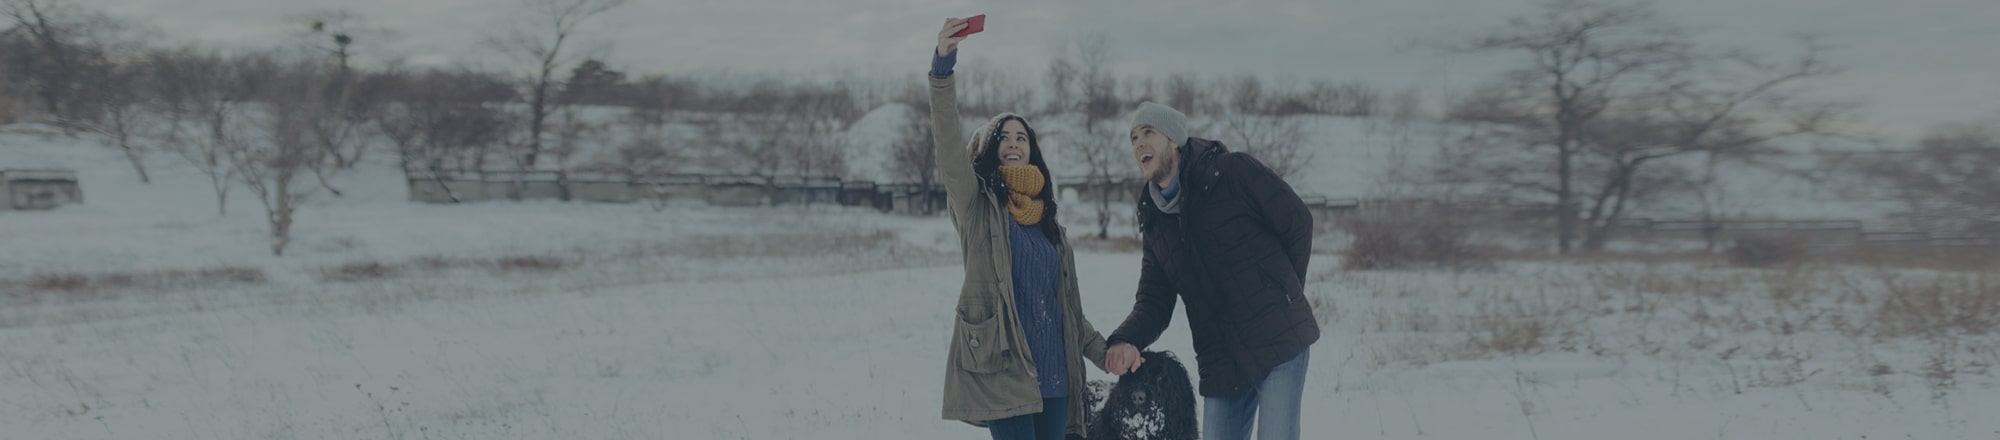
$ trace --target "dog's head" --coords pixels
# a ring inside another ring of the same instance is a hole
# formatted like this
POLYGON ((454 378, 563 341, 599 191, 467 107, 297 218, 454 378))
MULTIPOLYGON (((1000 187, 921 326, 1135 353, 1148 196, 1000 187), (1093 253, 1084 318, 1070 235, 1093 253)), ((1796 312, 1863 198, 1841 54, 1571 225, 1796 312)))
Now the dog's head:
POLYGON ((1120 378, 1118 386, 1130 388, 1132 403, 1138 405, 1149 405, 1163 399, 1170 399, 1179 397, 1163 395, 1188 385, 1188 372, 1173 353, 1148 351, 1142 353, 1143 362, 1139 369, 1120 378), (1127 387, 1127 382, 1135 382, 1127 387))
POLYGON ((1144 361, 1138 370, 1121 376, 1101 398, 1102 406, 1086 421, 1092 439, 1192 439, 1198 435, 1195 423, 1194 403, 1197 398, 1186 369, 1174 355, 1164 352, 1142 352, 1144 361))

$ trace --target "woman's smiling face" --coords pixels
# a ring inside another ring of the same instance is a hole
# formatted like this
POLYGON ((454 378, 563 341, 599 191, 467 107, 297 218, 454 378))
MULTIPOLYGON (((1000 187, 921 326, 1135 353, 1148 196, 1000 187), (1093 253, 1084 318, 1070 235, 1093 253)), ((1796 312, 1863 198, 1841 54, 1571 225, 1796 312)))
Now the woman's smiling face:
POLYGON ((1031 147, 1026 127, 1018 120, 1010 119, 1003 123, 1000 129, 1000 142, 996 147, 1000 164, 1004 166, 1030 165, 1031 147))

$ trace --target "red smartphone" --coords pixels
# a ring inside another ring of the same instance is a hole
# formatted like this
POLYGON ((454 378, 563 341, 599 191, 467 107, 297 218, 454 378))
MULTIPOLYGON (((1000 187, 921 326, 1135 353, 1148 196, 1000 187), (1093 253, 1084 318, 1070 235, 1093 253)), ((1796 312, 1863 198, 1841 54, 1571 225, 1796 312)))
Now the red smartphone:
POLYGON ((959 38, 984 31, 985 14, 981 14, 966 18, 967 27, 952 35, 951 38, 959 38))

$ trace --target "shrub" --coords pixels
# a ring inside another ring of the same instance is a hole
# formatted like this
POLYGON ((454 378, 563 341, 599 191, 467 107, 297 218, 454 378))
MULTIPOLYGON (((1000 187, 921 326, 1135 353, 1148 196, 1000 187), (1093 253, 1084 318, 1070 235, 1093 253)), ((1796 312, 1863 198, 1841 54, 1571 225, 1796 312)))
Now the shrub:
POLYGON ((1737 238, 1727 252, 1728 258, 1732 264, 1745 267, 1769 267, 1791 265, 1801 262, 1808 255, 1805 243, 1797 238, 1774 235, 1750 235, 1737 238))
POLYGON ((1447 214, 1364 212, 1345 222, 1342 227, 1354 240, 1342 253, 1344 257, 1343 268, 1350 270, 1430 268, 1463 269, 1482 267, 1490 265, 1490 254, 1472 243, 1470 225, 1447 214))
POLYGON ((399 267, 386 265, 376 261, 367 261, 350 263, 324 270, 321 278, 327 281, 344 282, 352 282, 383 279, 398 276, 403 272, 399 267))

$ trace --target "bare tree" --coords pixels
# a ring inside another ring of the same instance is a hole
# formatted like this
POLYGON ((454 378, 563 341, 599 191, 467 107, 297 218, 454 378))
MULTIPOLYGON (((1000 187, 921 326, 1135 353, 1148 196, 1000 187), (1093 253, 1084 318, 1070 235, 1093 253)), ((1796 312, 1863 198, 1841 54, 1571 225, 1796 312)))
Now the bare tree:
POLYGON ((114 66, 105 85, 98 90, 105 100, 100 102, 102 113, 93 131, 100 134, 106 144, 120 150, 143 183, 150 184, 150 177, 144 165, 143 148, 138 142, 137 135, 143 123, 142 104, 137 82, 139 74, 133 71, 137 66, 114 66))
POLYGON ((1911 150, 1877 153, 1850 154, 1840 158, 1836 168, 1857 176, 1853 191, 1865 197, 1895 202, 1903 208, 1897 213, 1907 224, 1923 230, 1941 233, 1978 234, 2000 237, 2000 176, 1993 171, 2000 168, 2000 123, 1944 125, 1933 129, 1911 150))
MULTIPOLYGON (((1076 107, 1079 70, 1070 56, 1059 56, 1051 60, 1044 77, 1046 84, 1044 89, 1049 95, 1047 114, 1063 114, 1076 107)), ((1057 53, 1066 55, 1070 52, 1067 46, 1058 46, 1057 53)))
POLYGON ((1265 114, 1269 112, 1266 103, 1265 88, 1262 80, 1254 75, 1245 74, 1231 79, 1226 79, 1223 87, 1228 93, 1229 104, 1225 111, 1246 114, 1265 114))
MULTIPOLYGON (((901 122, 897 136, 892 142, 891 171, 899 180, 916 184, 923 197, 920 213, 930 215, 939 204, 935 197, 942 190, 937 173, 937 161, 929 119, 927 87, 923 82, 916 82, 909 85, 897 101, 909 110, 901 122)), ((954 161, 960 158, 946 158, 954 161)))
MULTIPOLYGON (((514 97, 512 87, 502 79, 478 72, 463 70, 431 70, 416 74, 404 75, 395 73, 380 75, 366 82, 364 88, 379 88, 402 97, 399 101, 385 106, 383 116, 377 122, 378 129, 397 149, 402 167, 407 173, 425 169, 441 186, 446 168, 482 171, 487 158, 515 128, 504 106, 514 97)), ((446 185, 447 194, 456 202, 456 197, 446 185)))
POLYGON ((1204 88, 1200 79, 1190 74, 1176 73, 1168 76, 1164 86, 1165 104, 1171 107, 1185 112, 1210 113, 1210 109, 1213 99, 1210 95, 1208 89, 1204 88))
MULTIPOLYGON (((1061 47, 1060 56, 1051 63, 1062 68, 1052 68, 1048 78, 1050 88, 1056 92, 1058 108, 1082 114, 1084 132, 1061 145, 1074 162, 1085 166, 1085 189, 1094 194, 1099 239, 1108 237, 1109 223, 1116 213, 1112 207, 1113 194, 1131 189, 1117 187, 1116 182, 1127 173, 1121 172, 1129 157, 1123 144, 1113 141, 1123 136, 1113 136, 1105 125, 1124 110, 1117 93, 1117 78, 1111 70, 1111 51, 1109 38, 1102 34, 1086 34, 1067 41, 1061 47)), ((1038 133, 1045 139, 1049 138, 1049 132, 1038 133)))
POLYGON ((649 200, 656 210, 664 209, 666 200, 655 192, 655 179, 669 176, 677 169, 683 160, 681 152, 671 146, 656 132, 639 132, 615 149, 602 153, 590 163, 580 166, 578 170, 616 175, 637 187, 643 197, 649 200))
POLYGON ((385 40, 392 34, 389 30, 369 25, 364 17, 351 11, 338 9, 311 11, 293 16, 289 19, 298 26, 296 37, 305 50, 325 54, 333 60, 339 75, 346 76, 354 74, 353 62, 358 38, 374 36, 385 40))
POLYGON ((1300 170, 1312 160, 1313 154, 1307 147, 1302 124, 1292 116, 1263 116, 1233 111, 1219 116, 1204 132, 1215 133, 1236 150, 1249 154, 1265 164, 1281 177, 1288 177, 1300 170))
POLYGON ((163 127, 156 136, 160 144, 206 176, 217 201, 217 215, 226 214, 229 193, 238 171, 228 162, 225 152, 238 141, 235 129, 238 108, 248 99, 238 80, 236 63, 223 56, 183 49, 154 51, 147 56, 151 83, 155 84, 163 127))
POLYGON ((317 148, 316 153, 324 158, 325 167, 316 166, 310 168, 318 184, 336 197, 345 195, 340 190, 332 186, 326 177, 329 171, 348 169, 360 159, 368 144, 368 140, 362 131, 369 119, 367 113, 371 111, 372 104, 363 104, 356 98, 357 90, 353 85, 356 80, 346 68, 334 67, 330 75, 315 93, 323 95, 322 99, 310 102, 325 107, 314 112, 314 117, 305 119, 308 139, 317 148))
POLYGON ((694 98, 692 85, 677 79, 657 75, 642 78, 631 85, 632 96, 628 97, 631 109, 623 120, 628 135, 625 141, 609 152, 601 153, 581 170, 613 174, 635 183, 646 193, 656 209, 665 207, 664 200, 651 193, 654 187, 649 181, 667 176, 679 169, 687 158, 682 148, 677 148, 669 138, 665 127, 674 111, 690 106, 694 98))
POLYGON ((633 95, 630 99, 631 113, 628 118, 637 124, 637 128, 645 132, 654 132, 665 126, 671 113, 683 109, 693 104, 693 95, 691 87, 687 84, 665 76, 654 75, 642 78, 634 82, 632 89, 633 95))
POLYGON ((263 205, 269 225, 273 255, 281 256, 290 242, 297 209, 316 191, 311 184, 300 181, 309 173, 325 173, 331 166, 317 136, 329 126, 343 124, 347 120, 335 103, 341 98, 324 92, 338 80, 339 71, 315 59, 287 60, 266 56, 242 59, 238 78, 246 82, 246 87, 257 103, 247 107, 240 124, 232 128, 240 134, 224 152, 240 181, 263 205))
MULTIPOLYGON (((971 115, 993 115, 1005 112, 1015 112, 1032 117, 1044 113, 1030 107, 1033 97, 1032 89, 1006 70, 982 66, 980 61, 971 61, 959 69, 957 84, 960 95, 962 114, 971 115)), ((906 98, 902 92, 893 97, 898 103, 906 98)))
MULTIPOLYGON (((1463 48, 1470 51, 1515 54, 1530 61, 1454 105, 1449 116, 1457 122, 1483 125, 1482 133, 1495 138, 1476 144, 1491 147, 1458 156, 1463 166, 1451 172, 1454 178, 1488 179, 1494 191, 1545 194, 1555 199, 1559 250, 1571 251, 1580 232, 1591 249, 1602 247, 1614 223, 1636 198, 1656 189, 1643 184, 1659 159, 1687 154, 1733 154, 1760 147, 1777 138, 1825 131, 1825 124, 1838 115, 1838 106, 1804 101, 1794 84, 1834 73, 1819 59, 1820 47, 1809 43, 1803 55, 1789 63, 1775 63, 1739 50, 1702 50, 1684 33, 1656 16, 1645 3, 1612 3, 1587 0, 1557 0, 1544 5, 1539 15, 1512 19, 1507 26, 1463 48)), ((1652 177, 1655 183, 1667 182, 1680 171, 1661 167, 1652 177)))
POLYGON ((422 91, 417 85, 420 74, 407 71, 402 64, 398 63, 388 67, 385 71, 365 76, 357 86, 375 93, 398 96, 394 101, 385 101, 380 111, 381 117, 374 123, 374 131, 388 141, 398 156, 400 169, 407 174, 414 170, 413 164, 419 162, 417 153, 423 146, 425 141, 415 108, 418 94, 422 91))
POLYGON ((618 149, 612 151, 609 156, 599 160, 583 169, 590 171, 615 174, 634 182, 642 182, 670 175, 679 167, 675 164, 680 161, 680 154, 658 137, 640 136, 632 139, 618 149))
POLYGON ((17 65, 22 53, 30 53, 29 45, 18 28, 10 26, 0 30, 0 63, 0 83, 0 124, 10 124, 16 122, 33 107, 22 99, 35 95, 31 82, 18 79, 24 75, 23 66, 17 65))
MULTIPOLYGON (((369 25, 362 16, 343 10, 325 10, 306 13, 292 18, 298 25, 299 46, 308 53, 322 54, 332 61, 335 75, 326 93, 336 97, 328 103, 348 120, 335 124, 339 128, 355 128, 369 126, 390 96, 358 87, 363 77, 353 66, 358 44, 378 48, 396 34, 392 31, 369 25)), ((314 135, 336 169, 349 169, 360 161, 370 145, 359 133, 324 130, 322 126, 314 135)), ((323 176, 316 176, 323 187, 338 195, 339 191, 329 186, 323 176)))
POLYGON ((107 17, 62 0, 6 0, 0 3, 0 12, 14 23, 14 31, 22 34, 27 42, 9 67, 16 72, 11 76, 28 82, 47 114, 67 133, 74 133, 83 126, 86 117, 79 101, 79 92, 86 90, 86 70, 101 57, 93 38, 101 28, 112 26, 113 22, 107 17))
MULTIPOLYGON (((1119 83, 1120 88, 1114 100, 1121 106, 1125 103, 1134 103, 1150 101, 1161 101, 1159 82, 1156 77, 1150 76, 1129 78, 1119 83)), ((1114 107, 1114 114, 1121 108, 1114 107)))
POLYGON ((1103 34, 1086 34, 1073 42, 1075 61, 1079 67, 1080 93, 1082 100, 1076 110, 1084 114, 1086 134, 1095 138, 1101 123, 1116 117, 1123 109, 1117 93, 1118 79, 1111 70, 1111 45, 1109 37, 1103 34))
POLYGON ((142 183, 150 184, 150 177, 144 163, 145 152, 144 139, 153 127, 151 99, 153 84, 146 70, 150 67, 137 61, 99 66, 90 70, 90 82, 93 86, 88 93, 89 131, 97 135, 103 144, 118 149, 137 174, 142 183))
POLYGON ((793 161, 786 157, 791 136, 787 132, 793 128, 780 112, 787 99, 779 92, 785 87, 775 82, 766 82, 755 87, 746 99, 738 100, 740 106, 763 107, 763 111, 742 112, 725 115, 726 120, 702 126, 704 143, 719 147, 716 160, 722 167, 740 175, 755 177, 764 185, 774 188, 779 177, 785 175, 793 161))
POLYGON ((571 161, 589 145, 607 144, 609 123, 590 120, 582 115, 577 104, 587 104, 605 105, 615 103, 623 98, 620 93, 624 87, 624 73, 609 68, 604 62, 594 59, 587 59, 571 70, 570 75, 563 83, 554 108, 559 117, 554 127, 554 142, 546 151, 554 159, 560 200, 567 201, 572 199, 570 173, 571 161))
POLYGON ((91 135, 103 145, 119 150, 143 182, 151 183, 143 160, 147 151, 146 132, 152 129, 151 104, 154 87, 145 71, 150 67, 143 62, 148 36, 128 24, 98 16, 68 10, 52 32, 61 33, 59 42, 46 44, 39 52, 62 54, 67 63, 66 71, 74 76, 36 82, 70 88, 59 92, 53 102, 60 113, 51 113, 66 132, 91 135))
POLYGON ((571 106, 560 110, 553 143, 547 151, 554 161, 557 169, 556 173, 560 201, 570 201, 573 196, 570 177, 571 160, 582 152, 586 145, 606 145, 609 127, 608 123, 591 121, 581 116, 578 108, 571 106))
POLYGON ((1306 92, 1302 93, 1302 99, 1311 113, 1348 117, 1366 117, 1377 113, 1380 99, 1378 91, 1358 82, 1336 83, 1328 80, 1314 80, 1306 92))
POLYGON ((1628 79, 1646 75, 1658 67, 1677 62, 1686 48, 1678 31, 1657 27, 1655 15, 1642 4, 1611 4, 1582 0, 1558 0, 1545 4, 1539 16, 1513 18, 1505 28, 1473 42, 1466 50, 1517 54, 1534 60, 1530 66, 1509 71, 1504 81, 1483 90, 1454 109, 1453 119, 1520 128, 1511 134, 1515 142, 1536 149, 1547 149, 1553 164, 1554 186, 1541 188, 1553 193, 1558 209, 1559 250, 1570 251, 1576 235, 1575 162, 1582 149, 1583 133, 1624 85, 1640 82, 1628 79))
POLYGON ((768 187, 775 188, 781 177, 839 177, 846 173, 845 154, 846 142, 841 133, 862 115, 854 104, 853 95, 842 85, 823 85, 788 83, 768 79, 754 86, 732 105, 738 112, 728 115, 724 122, 703 127, 707 144, 722 146, 719 157, 723 167, 743 175, 755 177, 768 187))
POLYGON ((490 38, 489 43, 505 55, 529 67, 531 72, 523 88, 529 113, 526 124, 527 131, 518 162, 522 170, 530 170, 536 167, 544 145, 544 133, 547 119, 561 105, 555 96, 558 91, 557 72, 573 58, 573 39, 577 37, 583 23, 598 15, 625 4, 627 0, 525 0, 530 11, 523 21, 507 28, 503 33, 490 38))
MULTIPOLYGON (((1771 62, 1759 56, 1733 51, 1716 54, 1695 54, 1689 70, 1670 71, 1661 77, 1666 85, 1658 90, 1632 96, 1610 108, 1597 124, 1586 126, 1586 152, 1608 168, 1589 194, 1585 246, 1592 250, 1602 249, 1615 223, 1626 212, 1635 191, 1644 191, 1637 183, 1647 177, 1645 167, 1663 159, 1687 155, 1705 155, 1711 158, 1745 157, 1768 149, 1773 141, 1797 136, 1836 133, 1836 125, 1846 112, 1843 103, 1803 100, 1804 90, 1795 84, 1833 74, 1837 71, 1822 61, 1819 46, 1807 39, 1802 55, 1787 62, 1771 62)), ((1656 179, 1654 189, 1669 189, 1667 184, 1687 181, 1692 171, 1654 165, 1661 169, 1650 176, 1656 179)))
POLYGON ((780 113, 789 125, 788 153, 797 163, 795 169, 798 174, 809 177, 840 177, 847 173, 846 159, 847 139, 841 134, 861 115, 854 107, 847 91, 839 87, 802 94, 794 105, 785 106, 786 111, 780 113))

